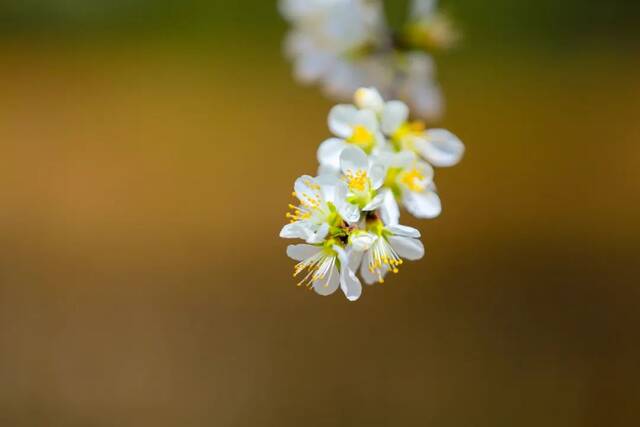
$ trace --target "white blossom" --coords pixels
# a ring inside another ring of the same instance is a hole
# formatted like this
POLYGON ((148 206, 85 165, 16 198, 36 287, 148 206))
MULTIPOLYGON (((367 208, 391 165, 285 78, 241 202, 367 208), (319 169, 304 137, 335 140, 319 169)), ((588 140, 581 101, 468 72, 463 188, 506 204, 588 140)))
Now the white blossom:
POLYGON ((353 238, 353 245, 366 249, 355 253, 350 266, 355 269, 359 265, 361 276, 368 285, 377 282, 382 283, 387 272, 397 273, 404 260, 418 260, 424 256, 424 247, 420 239, 420 232, 414 228, 397 224, 385 225, 379 220, 368 225, 368 231, 353 238))
POLYGON ((399 215, 398 200, 415 218, 428 219, 437 217, 441 212, 441 203, 433 182, 434 170, 429 164, 419 159, 413 151, 392 152, 388 151, 378 155, 373 162, 383 165, 387 170, 384 184, 387 194, 381 206, 382 214, 387 223, 396 222, 399 215))
POLYGON ((421 47, 428 49, 436 48, 445 49, 453 47, 460 40, 460 35, 449 18, 444 14, 440 12, 436 9, 437 4, 437 0, 413 0, 409 18, 410 22, 407 26, 407 37, 414 46, 421 47))
POLYGON ((398 31, 393 32, 386 22, 382 0, 280 0, 280 13, 291 23, 292 28, 285 40, 284 48, 286 56, 293 62, 295 77, 304 84, 319 84, 327 95, 338 100, 347 100, 359 86, 373 86, 386 96, 399 98, 411 105, 416 115, 426 119, 437 119, 441 115, 444 103, 439 86, 436 81, 435 67, 430 52, 452 47, 458 39, 458 33, 454 30, 450 20, 436 8, 436 2, 428 0, 413 0, 405 25, 398 31))
POLYGON ((318 177, 302 176, 296 180, 293 194, 299 201, 298 205, 289 205, 290 211, 285 215, 290 219, 290 223, 284 226, 280 233, 280 237, 287 238, 296 238, 304 240, 308 243, 321 243, 331 231, 341 226, 343 221, 358 221, 360 213, 357 207, 347 201, 346 197, 349 189, 346 183, 336 178, 328 176, 318 177))
POLYGON ((318 149, 317 155, 321 170, 337 172, 340 167, 340 155, 345 148, 352 146, 358 147, 366 153, 371 154, 386 142, 380 130, 377 116, 373 111, 359 109, 353 105, 341 104, 332 108, 328 117, 328 126, 335 136, 324 141, 318 149))
POLYGON ((350 267, 349 256, 342 248, 330 240, 322 245, 313 245, 305 244, 289 245, 287 249, 287 256, 299 262, 294 269, 294 277, 302 275, 302 279, 298 282, 298 286, 306 286, 314 289, 316 293, 325 296, 334 293, 339 286, 350 301, 355 301, 360 297, 362 290, 360 281, 350 267))
POLYGON ((375 87, 356 89, 353 105, 341 104, 331 109, 328 119, 328 127, 334 136, 321 144, 317 154, 322 173, 315 177, 304 175, 296 180, 293 194, 298 204, 291 204, 287 217, 291 220, 280 232, 280 237, 300 239, 307 243, 288 246, 287 254, 298 262, 293 270, 300 286, 304 285, 323 295, 330 295, 340 287, 348 300, 355 301, 362 295, 361 279, 367 283, 382 282, 389 271, 396 273, 405 260, 417 260, 423 257, 424 249, 418 230, 399 224, 401 206, 417 218, 434 218, 441 213, 441 202, 434 183, 434 166, 451 166, 459 161, 465 149, 458 138, 446 130, 425 128, 421 121, 411 121, 409 108, 405 103, 397 100, 386 101, 375 87))
POLYGON ((368 158, 364 151, 356 147, 347 147, 341 154, 340 159, 341 169, 344 181, 347 183, 348 191, 346 201, 353 207, 364 212, 370 212, 379 208, 382 204, 384 199, 384 195, 377 192, 384 182, 386 171, 385 167, 380 164, 376 164, 368 158))
POLYGON ((393 100, 385 103, 380 113, 381 131, 388 137, 391 144, 397 151, 412 151, 419 155, 433 166, 440 167, 446 167, 455 165, 460 161, 464 153, 464 145, 454 134, 444 129, 426 129, 423 121, 409 121, 409 108, 404 102, 393 100))

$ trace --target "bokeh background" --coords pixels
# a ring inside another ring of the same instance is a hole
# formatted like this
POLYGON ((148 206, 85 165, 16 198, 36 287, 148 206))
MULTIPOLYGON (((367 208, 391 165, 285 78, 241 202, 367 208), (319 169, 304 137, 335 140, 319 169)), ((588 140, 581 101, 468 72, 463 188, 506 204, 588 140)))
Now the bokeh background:
MULTIPOLYGON (((278 238, 294 177, 316 170, 315 148, 328 134, 325 119, 331 103, 315 88, 297 86, 280 47, 286 28, 272 1, 4 0, 0 3, 0 420, 2 426, 536 426, 634 426, 640 423, 640 20, 640 3, 623 0, 452 0, 443 2, 467 36, 460 48, 437 59, 448 107, 444 121, 434 124, 454 130, 467 144, 467 156, 458 167, 437 172, 445 212, 435 221, 408 221, 423 231, 428 256, 407 266, 384 285, 367 288, 359 302, 350 304, 339 294, 324 299, 294 286, 285 241, 278 238)), ((400 19, 406 1, 388 2, 392 19, 400 19)))

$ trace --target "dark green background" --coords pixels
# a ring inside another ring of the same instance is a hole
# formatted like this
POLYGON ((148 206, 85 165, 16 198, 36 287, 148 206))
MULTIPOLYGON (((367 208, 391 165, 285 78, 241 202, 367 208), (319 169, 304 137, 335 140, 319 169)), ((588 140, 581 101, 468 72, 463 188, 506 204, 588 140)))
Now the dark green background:
MULTIPOLYGON (((0 30, 5 36, 28 35, 52 35, 75 38, 123 35, 196 35, 214 38, 233 30, 235 36, 249 37, 254 32, 273 39, 285 26, 278 17, 274 1, 251 0, 232 2, 217 0, 188 0, 177 2, 161 2, 141 0, 95 0, 91 1, 69 0, 64 1, 40 0, 4 0, 0 6, 0 30)), ((638 26, 640 7, 637 2, 621 0, 604 1, 590 0, 457 0, 441 1, 443 9, 455 16, 473 44, 517 45, 523 42, 535 45, 571 45, 585 42, 598 43, 630 43, 637 40, 640 33, 638 26)), ((403 16, 407 1, 400 0, 385 2, 391 21, 397 24, 403 16)))

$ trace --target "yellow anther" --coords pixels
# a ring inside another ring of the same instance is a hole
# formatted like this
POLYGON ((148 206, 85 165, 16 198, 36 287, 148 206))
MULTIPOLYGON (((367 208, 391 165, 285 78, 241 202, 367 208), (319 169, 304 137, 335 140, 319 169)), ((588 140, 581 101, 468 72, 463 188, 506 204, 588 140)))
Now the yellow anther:
POLYGON ((354 125, 351 137, 349 138, 350 142, 361 145, 370 143, 373 137, 372 132, 368 130, 365 126, 361 125, 354 125))
POLYGON ((348 185, 352 191, 356 191, 361 192, 366 190, 369 183, 367 172, 363 170, 358 170, 355 174, 351 171, 347 171, 346 178, 348 185))
POLYGON ((359 147, 368 153, 372 149, 376 142, 375 135, 368 129, 364 126, 360 124, 353 126, 351 135, 346 141, 359 147))

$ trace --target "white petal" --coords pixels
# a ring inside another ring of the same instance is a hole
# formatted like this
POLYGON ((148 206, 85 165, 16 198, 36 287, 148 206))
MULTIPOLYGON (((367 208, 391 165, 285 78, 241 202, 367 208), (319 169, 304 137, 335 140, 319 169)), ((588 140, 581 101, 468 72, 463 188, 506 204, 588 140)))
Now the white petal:
POLYGON ((396 153, 392 161, 392 167, 405 168, 410 165, 415 161, 416 157, 415 153, 412 151, 407 150, 396 153))
POLYGON ((339 177, 341 173, 339 166, 337 168, 327 165, 320 164, 317 171, 317 175, 320 176, 334 176, 339 177))
POLYGON ((416 218, 427 219, 435 218, 440 215, 442 210, 440 198, 436 192, 428 189, 424 192, 420 193, 405 191, 403 194, 402 201, 406 209, 416 218))
POLYGON ((347 138, 351 136, 352 132, 352 129, 358 115, 358 111, 356 107, 352 105, 341 104, 333 107, 330 112, 328 118, 328 124, 331 131, 336 135, 343 138, 347 138))
POLYGON ((346 221, 350 223, 357 223, 360 219, 360 210, 358 206, 350 203, 345 202, 337 206, 336 206, 341 217, 346 221))
POLYGON ((320 196, 319 195, 316 189, 311 187, 314 185, 314 178, 308 175, 304 175, 295 180, 294 186, 294 191, 297 198, 301 201, 308 204, 312 204, 310 200, 315 199, 320 196))
POLYGON ((315 177, 314 179, 315 183, 321 186, 321 187, 328 186, 335 186, 338 184, 343 183, 343 181, 339 179, 339 176, 328 174, 329 175, 324 175, 315 177))
MULTIPOLYGON (((428 84, 435 76, 435 64, 432 56, 426 53, 416 51, 406 55, 407 64, 407 71, 408 77, 413 85, 415 82, 428 84)), ((411 87, 408 89, 415 89, 415 87, 411 87)))
POLYGON ((424 185, 430 185, 433 181, 435 172, 434 171, 433 167, 429 164, 425 162, 421 161, 417 161, 419 162, 416 162, 416 166, 420 172, 421 172, 424 177, 424 179, 420 181, 424 185))
POLYGON ((308 50, 298 56, 294 64, 294 74, 296 79, 304 84, 308 84, 313 83, 321 79, 332 67, 335 61, 334 56, 328 53, 317 50, 308 50))
POLYGON ((341 247, 337 245, 333 245, 332 248, 337 254, 339 259, 341 263, 346 264, 348 264, 348 256, 347 251, 346 251, 341 247))
POLYGON ((424 246, 420 240, 406 237, 396 236, 391 236, 387 239, 395 251, 403 258, 410 260, 418 260, 424 256, 424 246))
POLYGON ((355 120, 355 124, 359 124, 363 126, 372 132, 376 132, 378 129, 378 119, 375 112, 370 110, 360 110, 357 114, 355 120))
POLYGON ((309 236, 306 240, 307 243, 322 243, 325 239, 329 232, 329 225, 325 222, 320 225, 320 226, 313 235, 309 236))
POLYGON ((311 47, 312 43, 309 35, 305 32, 296 30, 293 30, 288 32, 284 40, 283 47, 284 53, 286 57, 290 59, 294 59, 305 52, 311 47))
POLYGON ((373 211, 379 208, 383 203, 385 198, 385 194, 384 193, 380 193, 375 196, 362 210, 365 211, 373 211))
POLYGON ((358 251, 363 252, 369 249, 373 243, 377 240, 377 236, 371 233, 367 232, 357 232, 359 233, 352 234, 349 240, 354 249, 354 250, 358 251))
POLYGON ((379 165, 373 165, 370 169, 369 173, 369 177, 371 181, 372 187, 375 190, 379 188, 383 185, 386 175, 386 169, 384 166, 377 164, 379 165))
POLYGON ((323 249, 320 247, 307 244, 298 244, 296 245, 289 245, 287 248, 287 255, 291 258, 297 261, 302 261, 316 254, 323 249))
POLYGON ((356 89, 360 86, 361 82, 360 72, 352 61, 338 57, 334 65, 323 81, 323 88, 325 93, 330 97, 341 99, 347 98, 353 94, 356 89))
POLYGON ((398 236, 416 238, 420 238, 421 235, 419 231, 415 228, 398 224, 393 225, 389 225, 385 228, 390 231, 394 235, 398 236))
POLYGON ((284 18, 293 21, 297 21, 311 16, 312 14, 317 13, 322 10, 320 7, 322 3, 306 0, 280 0, 278 5, 280 13, 282 14, 284 18))
POLYGON ((383 146, 371 154, 370 159, 371 167, 378 165, 380 165, 386 168, 390 166, 395 155, 395 154, 390 147, 383 146))
POLYGON ((382 131, 387 135, 393 134, 400 126, 406 122, 409 116, 409 109, 407 105, 400 101, 390 101, 385 104, 382 114, 382 131))
POLYGON ((337 208, 342 207, 343 204, 347 203, 346 198, 349 190, 347 183, 337 177, 334 187, 333 185, 334 191, 334 197, 331 201, 337 208))
POLYGON ((339 247, 334 245, 333 249, 337 252, 340 262, 340 285, 345 295, 350 301, 354 301, 358 299, 362 292, 362 287, 360 282, 350 267, 350 256, 352 255, 352 251, 346 251, 339 247))
POLYGON ((341 268, 340 281, 340 285, 345 295, 349 301, 356 301, 361 296, 362 292, 362 286, 359 279, 356 276, 354 272, 350 269, 348 265, 346 265, 341 268))
MULTIPOLYGON (((368 252, 362 259, 360 271, 360 274, 366 284, 371 285, 379 281, 378 271, 372 272, 369 270, 368 257, 369 259, 368 252)), ((386 265, 382 265, 380 269, 380 273, 383 278, 386 274, 388 270, 386 265)))
POLYGON ((448 131, 443 129, 432 129, 427 131, 428 143, 421 146, 421 154, 433 165, 437 167, 445 167, 452 166, 458 163, 462 157, 465 149, 464 144, 455 135, 448 131))
POLYGON ((388 189, 384 190, 385 197, 382 205, 380 208, 380 213, 384 224, 389 225, 397 224, 399 220, 400 213, 398 204, 392 191, 388 189))
POLYGON ((333 202, 338 197, 342 197, 337 195, 338 184, 346 184, 340 180, 338 176, 334 174, 324 174, 319 176, 315 178, 315 183, 320 186, 320 192, 322 199, 327 202, 333 202))
POLYGON ((349 257, 349 267, 353 272, 357 271, 363 258, 364 252, 359 251, 351 249, 348 249, 349 257))
POLYGON ((416 90, 412 94, 412 102, 414 110, 417 116, 430 120, 437 120, 442 116, 444 108, 444 101, 442 93, 439 87, 435 85, 419 85, 416 90))
POLYGON ((384 106, 384 101, 377 89, 373 88, 360 88, 355 92, 354 99, 356 106, 361 109, 368 109, 373 111, 377 113, 381 112, 384 106))
POLYGON ((364 151, 356 147, 346 147, 342 152, 340 156, 340 163, 342 172, 346 174, 349 173, 356 174, 359 170, 368 171, 369 165, 368 158, 364 151))
POLYGON ((340 165, 340 155, 343 149, 349 145, 344 140, 337 138, 330 138, 322 142, 317 151, 317 159, 321 165, 325 165, 333 169, 339 169, 340 165))
POLYGON ((324 277, 313 282, 313 288, 319 295, 326 296, 331 294, 335 292, 339 286, 340 282, 340 275, 335 265, 328 274, 324 277))
MULTIPOLYGON (((377 129, 374 133, 375 144, 374 149, 376 148, 385 147, 386 144, 387 146, 387 141, 383 133, 378 130, 377 129)), ((376 126, 377 128, 377 123, 376 126)))
POLYGON ((282 228, 280 233, 280 237, 285 238, 296 238, 305 240, 309 238, 313 234, 313 230, 309 229, 309 224, 305 221, 298 221, 291 223, 287 224, 282 228))

